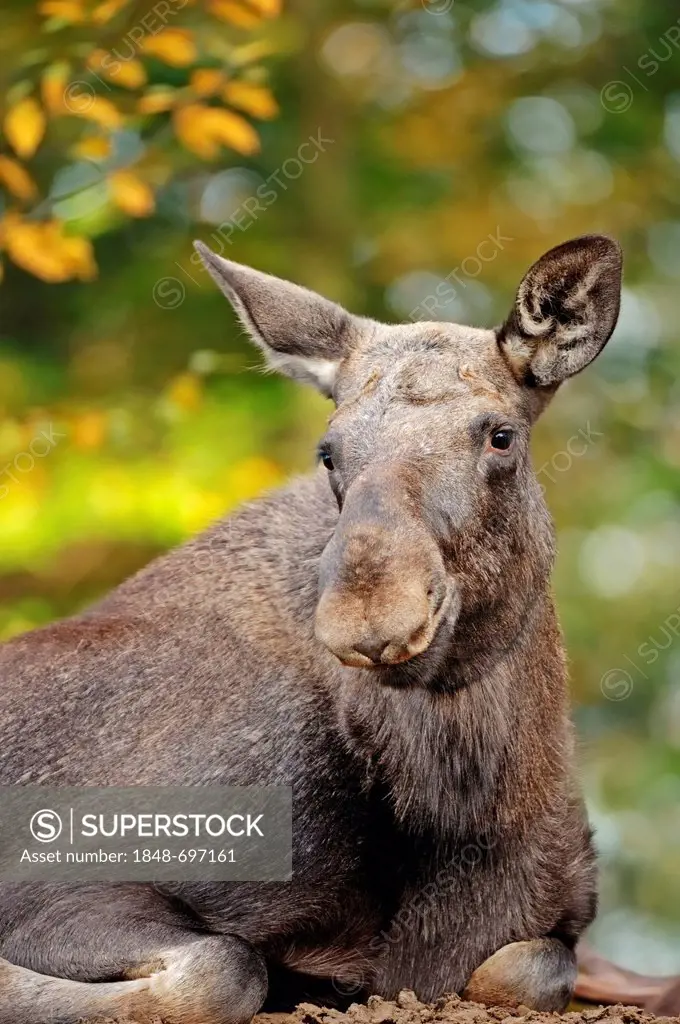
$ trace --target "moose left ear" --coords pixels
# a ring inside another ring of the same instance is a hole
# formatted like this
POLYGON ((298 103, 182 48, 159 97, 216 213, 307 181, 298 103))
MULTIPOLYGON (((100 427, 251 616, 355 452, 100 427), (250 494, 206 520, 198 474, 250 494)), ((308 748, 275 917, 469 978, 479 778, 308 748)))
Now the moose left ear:
POLYGON ((622 254, 619 244, 606 236, 588 235, 571 240, 548 251, 528 271, 520 285, 512 312, 498 333, 499 346, 515 375, 524 382, 541 386, 555 386, 583 369, 597 356, 611 336, 619 315, 622 269, 622 254))

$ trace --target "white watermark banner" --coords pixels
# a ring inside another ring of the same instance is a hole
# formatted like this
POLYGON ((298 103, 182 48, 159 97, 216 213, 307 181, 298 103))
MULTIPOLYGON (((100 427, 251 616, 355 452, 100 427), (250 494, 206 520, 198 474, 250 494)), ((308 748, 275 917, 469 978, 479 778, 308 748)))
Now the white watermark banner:
POLYGON ((187 880, 244 881, 282 881, 292 876, 292 796, 290 787, 103 787, 63 788, 36 786, 0 786, 0 881, 183 881, 187 880))

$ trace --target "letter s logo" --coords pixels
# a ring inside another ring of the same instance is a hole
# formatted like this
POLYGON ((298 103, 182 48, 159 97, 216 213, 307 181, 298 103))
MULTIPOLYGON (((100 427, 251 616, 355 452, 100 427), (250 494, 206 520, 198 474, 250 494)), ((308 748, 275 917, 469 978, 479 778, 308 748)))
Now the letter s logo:
POLYGON ((48 809, 44 809, 35 813, 31 819, 30 824, 30 830, 34 838, 38 841, 44 843, 54 842, 62 832, 63 824, 61 819, 57 812, 48 809))

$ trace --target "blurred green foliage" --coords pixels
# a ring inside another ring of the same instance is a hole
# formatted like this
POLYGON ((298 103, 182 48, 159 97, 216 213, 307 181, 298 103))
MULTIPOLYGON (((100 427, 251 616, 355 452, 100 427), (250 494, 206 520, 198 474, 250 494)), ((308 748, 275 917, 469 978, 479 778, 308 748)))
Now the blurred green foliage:
MULTIPOLYGON (((427 0, 413 4, 358 0, 292 0, 283 14, 267 26, 270 56, 263 59, 282 113, 260 128, 261 152, 245 158, 227 150, 212 164, 186 160, 169 148, 164 179, 154 182, 155 210, 142 218, 123 217, 113 204, 93 206, 55 129, 44 159, 73 178, 75 196, 62 214, 67 229, 92 238, 100 274, 88 283, 47 284, 10 264, 0 296, 0 627, 5 637, 78 609, 169 545, 179 542, 234 505, 311 463, 327 410, 322 400, 289 382, 251 372, 257 361, 221 297, 191 258, 190 238, 199 236, 232 258, 307 284, 361 312, 384 319, 448 319, 490 325, 503 319, 523 270, 546 248, 580 232, 605 231, 621 239, 626 253, 626 285, 620 325, 599 363, 565 387, 536 431, 534 459, 559 531, 555 589, 569 651, 584 779, 602 856, 602 912, 592 934, 601 949, 631 966, 652 971, 680 970, 680 347, 678 343, 680 260, 680 11, 675 3, 637 0, 427 0)), ((0 27, 21 24, 26 48, 44 45, 32 5, 16 3, 0 13, 0 27)), ((120 151, 147 151, 145 130, 129 123, 110 132, 120 151)), ((233 31, 227 22, 213 26, 212 35, 233 31)), ((209 18, 197 3, 192 18, 209 18)))

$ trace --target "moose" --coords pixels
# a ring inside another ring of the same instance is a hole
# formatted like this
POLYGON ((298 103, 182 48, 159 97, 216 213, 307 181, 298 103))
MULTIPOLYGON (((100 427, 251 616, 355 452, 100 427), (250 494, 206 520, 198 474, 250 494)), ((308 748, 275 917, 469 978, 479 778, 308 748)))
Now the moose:
POLYGON ((568 1004, 576 979, 576 943, 596 911, 596 870, 592 839, 577 781, 563 647, 550 589, 554 531, 529 455, 530 430, 563 381, 584 369, 606 345, 618 318, 622 268, 621 248, 608 237, 588 234, 551 249, 526 272, 506 322, 497 330, 430 322, 387 325, 356 315, 304 288, 228 260, 195 243, 207 269, 274 370, 315 386, 334 402, 315 472, 247 506, 142 570, 85 613, 16 638, 0 648, 0 783, 67 785, 291 785, 293 794, 293 877, 287 882, 85 883, 3 883, 0 887, 0 1024, 69 1024, 96 1016, 173 1024, 246 1024, 261 1008, 286 1010, 311 992, 336 1002, 411 989, 425 1001, 453 991, 482 1002, 560 1011, 568 1004))

